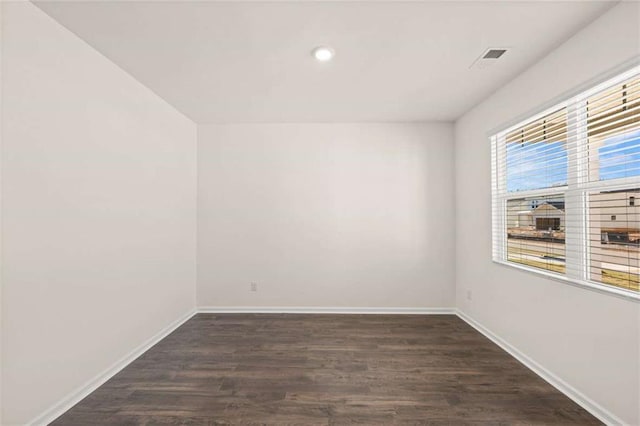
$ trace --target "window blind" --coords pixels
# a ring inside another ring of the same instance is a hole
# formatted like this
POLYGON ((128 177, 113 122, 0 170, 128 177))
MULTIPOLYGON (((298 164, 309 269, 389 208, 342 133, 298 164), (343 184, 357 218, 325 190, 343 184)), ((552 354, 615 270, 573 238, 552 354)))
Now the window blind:
POLYGON ((640 298, 640 66, 581 93, 491 137, 492 149, 492 197, 493 257, 495 261, 561 277, 580 283, 640 298))
POLYGON ((506 155, 504 159, 506 163, 506 188, 508 192, 563 186, 567 184, 567 112, 565 107, 545 115, 532 122, 515 129, 505 135, 506 155))
POLYGON ((637 176, 640 172, 640 156, 636 150, 640 136, 640 77, 634 77, 626 80, 589 97, 586 102, 588 139, 588 160, 590 172, 589 176, 591 181, 605 180, 637 176))

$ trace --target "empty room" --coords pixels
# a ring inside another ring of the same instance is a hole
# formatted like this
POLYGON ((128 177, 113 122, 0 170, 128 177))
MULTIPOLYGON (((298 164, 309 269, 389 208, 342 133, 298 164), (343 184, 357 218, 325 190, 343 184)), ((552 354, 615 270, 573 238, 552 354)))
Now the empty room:
POLYGON ((187 0, 9 0, 0 2, 0 420, 2 426, 250 425, 640 425, 640 1, 603 1, 187 0))

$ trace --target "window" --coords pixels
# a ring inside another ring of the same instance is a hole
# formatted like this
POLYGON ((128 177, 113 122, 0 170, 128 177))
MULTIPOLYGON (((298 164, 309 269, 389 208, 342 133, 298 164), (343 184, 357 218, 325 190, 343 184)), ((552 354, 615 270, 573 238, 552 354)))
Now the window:
POLYGON ((637 291, 639 280, 638 272, 640 257, 640 232, 639 225, 640 216, 637 211, 628 207, 626 201, 634 194, 640 194, 640 189, 591 192, 589 196, 589 255, 590 259, 589 272, 591 280, 618 287, 637 291))
POLYGON ((563 226, 564 222, 564 198, 555 196, 543 197, 513 199, 507 200, 507 260, 524 265, 555 272, 564 273, 565 267, 565 250, 563 226))
POLYGON ((636 209, 636 197, 640 196, 640 66, 581 93, 533 117, 492 136, 492 175, 493 257, 495 261, 640 299, 640 209, 636 209))

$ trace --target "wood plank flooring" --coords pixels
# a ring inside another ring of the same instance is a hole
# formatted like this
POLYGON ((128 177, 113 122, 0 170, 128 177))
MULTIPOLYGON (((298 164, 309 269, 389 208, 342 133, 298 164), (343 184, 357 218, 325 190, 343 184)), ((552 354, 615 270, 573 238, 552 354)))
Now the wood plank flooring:
POLYGON ((493 424, 588 425, 600 422, 454 315, 302 315, 280 314, 198 314, 54 422, 53 425, 139 425, 298 424, 302 425, 385 424, 430 424, 434 425, 493 424))

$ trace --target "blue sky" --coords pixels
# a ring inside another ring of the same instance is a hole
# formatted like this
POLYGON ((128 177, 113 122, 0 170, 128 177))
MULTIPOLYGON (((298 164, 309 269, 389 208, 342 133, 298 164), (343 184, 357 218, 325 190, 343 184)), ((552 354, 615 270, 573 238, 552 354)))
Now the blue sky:
MULTIPOLYGON (((567 181, 567 154, 563 142, 554 142, 550 143, 507 143, 507 190, 511 192, 529 190, 566 185, 567 181)), ((627 177, 640 176, 640 129, 634 132, 620 135, 606 139, 599 149, 599 163, 600 180, 604 180, 627 177)))
POLYGON ((563 142, 554 142, 550 143, 507 143, 507 188, 508 192, 536 189, 548 187, 565 185, 567 181, 567 154, 563 142))
POLYGON ((600 179, 603 180, 628 177, 636 176, 640 176, 640 130, 633 133, 614 137, 607 139, 599 150, 600 166, 600 179))

